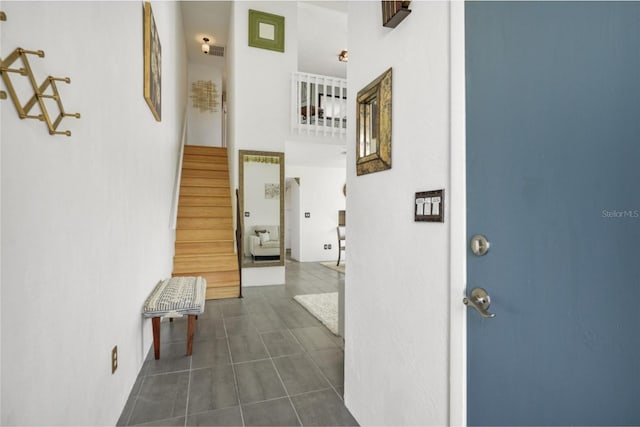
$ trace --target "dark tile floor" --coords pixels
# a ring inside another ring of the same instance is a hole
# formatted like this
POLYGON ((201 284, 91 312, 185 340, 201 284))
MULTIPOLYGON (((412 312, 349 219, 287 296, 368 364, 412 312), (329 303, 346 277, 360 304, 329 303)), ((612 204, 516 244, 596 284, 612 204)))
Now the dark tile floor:
POLYGON ((335 292, 345 276, 316 263, 286 262, 286 285, 244 288, 244 299, 207 301, 205 311, 197 320, 192 357, 186 357, 186 319, 176 319, 173 323, 163 322, 161 329, 161 358, 156 362, 150 350, 117 425, 212 426, 350 426, 358 424, 343 404, 343 351, 341 338, 332 334, 292 298, 299 294, 335 292))

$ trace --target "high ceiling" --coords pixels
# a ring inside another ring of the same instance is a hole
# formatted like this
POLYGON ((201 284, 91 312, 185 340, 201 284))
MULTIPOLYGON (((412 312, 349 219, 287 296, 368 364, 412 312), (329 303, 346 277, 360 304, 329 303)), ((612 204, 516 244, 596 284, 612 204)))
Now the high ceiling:
MULTIPOLYGON (((299 1, 298 6, 297 38, 298 44, 298 71, 337 77, 346 78, 346 64, 338 61, 340 51, 347 48, 347 1, 299 1)), ((219 58, 205 55, 201 52, 202 37, 209 37, 211 45, 227 47, 231 6, 231 1, 181 1, 185 37, 189 62, 198 64, 211 65, 213 60, 223 60, 219 58)), ((345 166, 345 155, 344 140, 337 144, 287 143, 287 163, 311 166, 338 167, 345 166)))
MULTIPOLYGON (((347 34, 346 1, 300 1, 298 9, 298 71, 341 77, 346 77, 346 64, 339 62, 337 58, 340 51, 347 48, 347 34)), ((203 55, 200 49, 203 37, 208 37, 212 45, 227 47, 229 24, 231 8, 231 1, 181 1, 182 16, 189 61, 193 63, 207 64, 210 59, 203 55)))

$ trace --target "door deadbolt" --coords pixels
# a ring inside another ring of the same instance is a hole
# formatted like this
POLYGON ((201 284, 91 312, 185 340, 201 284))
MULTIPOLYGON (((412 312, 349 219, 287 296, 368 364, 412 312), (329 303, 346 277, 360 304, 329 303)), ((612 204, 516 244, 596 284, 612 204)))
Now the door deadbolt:
POLYGON ((489 251, 490 247, 490 243, 484 235, 474 235, 471 239, 470 245, 472 253, 477 256, 483 256, 489 251))

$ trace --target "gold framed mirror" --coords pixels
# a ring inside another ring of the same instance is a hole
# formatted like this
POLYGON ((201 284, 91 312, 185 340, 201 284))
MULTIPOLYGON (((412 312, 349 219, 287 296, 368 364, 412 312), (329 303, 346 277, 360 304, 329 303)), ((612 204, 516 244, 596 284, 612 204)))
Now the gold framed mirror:
POLYGON ((284 266, 284 153, 278 152, 239 150, 239 201, 241 218, 237 219, 242 225, 243 267, 259 267, 284 266))
POLYGON ((392 106, 392 68, 390 68, 357 93, 356 132, 357 136, 356 145, 356 165, 357 175, 361 175, 391 169, 392 106))

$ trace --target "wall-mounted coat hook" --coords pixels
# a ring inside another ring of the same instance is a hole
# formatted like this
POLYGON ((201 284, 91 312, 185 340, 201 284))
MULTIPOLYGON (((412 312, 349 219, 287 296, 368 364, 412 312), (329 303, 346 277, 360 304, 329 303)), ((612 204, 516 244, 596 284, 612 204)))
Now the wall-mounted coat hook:
MULTIPOLYGON (((5 91, 0 91, 0 100, 3 100, 7 98, 7 95, 5 91)), ((1 11, 0 12, 0 21, 6 21, 6 16, 5 12, 1 11)))
MULTIPOLYGON (((41 50, 28 50, 21 48, 16 48, 4 61, 0 59, 0 73, 11 98, 21 119, 35 119, 46 122, 48 129, 50 135, 64 135, 71 136, 70 130, 62 131, 57 131, 58 127, 64 117, 71 117, 80 118, 80 113, 69 113, 65 112, 57 86, 56 82, 63 82, 68 84, 72 81, 67 77, 59 77, 47 76, 39 86, 36 81, 28 60, 28 55, 33 55, 44 59, 45 53, 41 50), (17 74, 27 77, 34 93, 29 100, 23 106, 20 101, 16 92, 10 76, 12 74, 17 74), (52 120, 44 100, 49 99, 55 102, 59 112, 56 118, 52 120), (37 103, 42 114, 29 114, 32 109, 37 103), (17 68, 10 68, 14 62, 19 59, 21 60, 23 67, 17 68)), ((6 93, 2 92, 0 98, 6 99, 6 93)))

